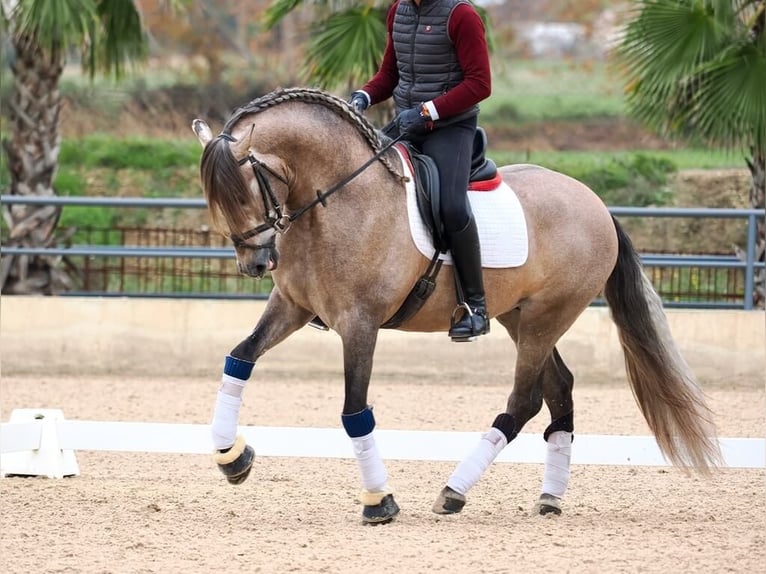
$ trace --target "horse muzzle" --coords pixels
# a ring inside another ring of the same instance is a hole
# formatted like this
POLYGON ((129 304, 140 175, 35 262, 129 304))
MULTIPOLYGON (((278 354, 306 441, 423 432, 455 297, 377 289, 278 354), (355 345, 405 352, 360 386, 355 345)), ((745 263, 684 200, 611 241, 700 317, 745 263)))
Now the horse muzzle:
POLYGON ((277 250, 273 247, 258 248, 260 249, 249 250, 245 253, 245 257, 238 256, 237 261, 239 272, 245 275, 256 278, 261 278, 265 275, 267 271, 272 271, 277 268, 279 257, 277 250))

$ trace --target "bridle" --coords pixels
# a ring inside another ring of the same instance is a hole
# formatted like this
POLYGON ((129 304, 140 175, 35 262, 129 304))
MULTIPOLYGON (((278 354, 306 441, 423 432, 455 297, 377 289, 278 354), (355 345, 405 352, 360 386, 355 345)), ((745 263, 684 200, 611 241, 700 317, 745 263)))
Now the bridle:
POLYGON ((266 244, 253 245, 246 243, 247 240, 265 231, 272 229, 278 233, 285 233, 294 219, 283 213, 283 209, 271 186, 267 173, 288 186, 287 180, 255 157, 251 151, 248 155, 238 162, 240 166, 244 165, 249 162, 253 171, 264 204, 265 222, 241 234, 230 236, 235 247, 255 250, 263 248, 270 248, 274 246, 275 236, 274 234, 266 244))
MULTIPOLYGON (((317 205, 327 206, 326 199, 339 190, 359 175, 401 139, 401 135, 389 142, 358 168, 339 182, 324 192, 316 191, 316 198, 292 213, 286 214, 271 186, 268 175, 272 176, 282 183, 288 186, 288 181, 283 177, 257 158, 250 150, 245 157, 238 161, 241 167, 249 162, 260 191, 265 210, 265 222, 240 234, 230 236, 235 247, 255 250, 274 247, 276 234, 282 234, 289 230, 291 224, 305 213, 317 205), (249 239, 268 230, 275 231, 267 243, 254 245, 245 242, 249 239)), ((233 142, 238 141, 227 133, 222 133, 217 137, 233 142)))

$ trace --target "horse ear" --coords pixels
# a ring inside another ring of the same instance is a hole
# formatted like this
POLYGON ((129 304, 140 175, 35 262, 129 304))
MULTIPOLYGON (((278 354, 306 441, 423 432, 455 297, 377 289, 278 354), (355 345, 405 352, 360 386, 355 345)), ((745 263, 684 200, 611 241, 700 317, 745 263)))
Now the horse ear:
POLYGON ((230 143, 230 150, 235 159, 239 161, 247 156, 249 152, 250 142, 250 137, 241 137, 235 141, 230 143))
POLYGON ((252 141, 252 137, 255 125, 251 124, 249 132, 247 136, 240 136, 238 139, 231 143, 230 148, 231 152, 235 159, 242 160, 247 156, 250 150, 250 142, 252 141))
POLYGON ((212 132, 210 128, 204 121, 199 119, 195 119, 192 123, 192 128, 198 138, 200 142, 203 147, 207 145, 211 141, 213 137, 212 132))

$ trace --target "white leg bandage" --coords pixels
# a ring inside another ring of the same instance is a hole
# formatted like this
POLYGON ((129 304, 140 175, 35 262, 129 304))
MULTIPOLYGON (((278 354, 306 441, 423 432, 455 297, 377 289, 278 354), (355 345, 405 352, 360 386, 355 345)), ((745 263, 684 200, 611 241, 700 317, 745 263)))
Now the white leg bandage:
POLYGON ((447 481, 447 486, 460 494, 465 495, 478 481, 482 475, 497 456, 507 444, 506 436, 499 429, 492 427, 482 438, 472 452, 460 463, 447 481))
POLYGON ((551 495, 562 498, 567 488, 570 476, 570 465, 572 445, 572 433, 565 431, 556 431, 549 435, 547 441, 547 448, 542 485, 542 493, 551 495))
POLYGON ((355 456, 361 473, 363 490, 371 492, 388 492, 389 490, 387 483, 387 472, 378 449, 376 445, 373 432, 361 437, 351 438, 355 456))
POLYGON ((239 411, 242 401, 241 396, 246 381, 224 374, 218 391, 211 429, 214 450, 222 450, 232 447, 236 440, 239 411))

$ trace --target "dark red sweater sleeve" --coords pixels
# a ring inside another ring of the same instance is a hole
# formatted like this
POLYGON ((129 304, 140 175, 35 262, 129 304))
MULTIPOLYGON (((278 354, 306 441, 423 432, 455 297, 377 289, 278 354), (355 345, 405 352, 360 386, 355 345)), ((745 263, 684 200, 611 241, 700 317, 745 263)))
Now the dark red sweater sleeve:
MULTIPOLYGON (((491 93, 491 74, 484 25, 476 10, 470 4, 459 4, 452 12, 448 25, 448 32, 456 50, 456 54, 464 76, 463 81, 449 92, 434 99, 433 103, 440 118, 446 118, 464 111, 488 97, 491 93)), ((362 89, 370 95, 372 105, 390 98, 399 80, 398 70, 392 37, 394 16, 398 5, 398 0, 390 8, 387 17, 387 43, 383 59, 377 73, 362 89)))
POLYGON ((398 0, 391 6, 387 15, 387 41, 381 65, 373 78, 361 88, 370 96, 371 104, 377 104, 391 97, 396 86, 399 80, 398 70, 393 42, 392 33, 394 18, 399 3, 398 0))
POLYGON ((444 119, 462 112, 490 96, 491 92, 491 73, 484 25, 477 11, 470 4, 459 4, 452 12, 448 26, 449 35, 455 47, 458 60, 463 73, 463 81, 453 89, 432 100, 440 118, 444 119))

